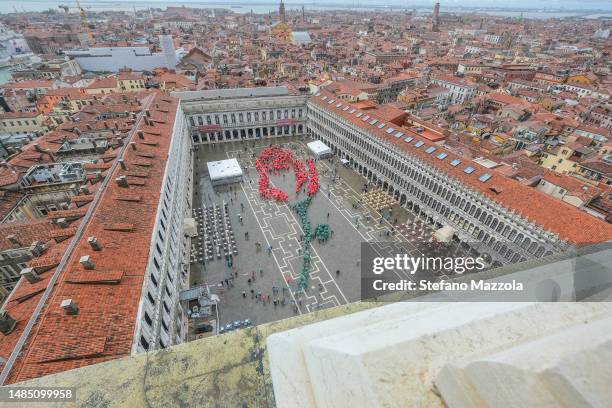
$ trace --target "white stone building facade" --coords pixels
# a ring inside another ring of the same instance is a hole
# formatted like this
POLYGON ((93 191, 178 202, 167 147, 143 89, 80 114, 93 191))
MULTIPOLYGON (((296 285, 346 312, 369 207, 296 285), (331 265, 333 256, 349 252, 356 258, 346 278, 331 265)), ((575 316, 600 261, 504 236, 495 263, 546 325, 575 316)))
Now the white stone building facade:
POLYGON ((187 121, 180 104, 177 109, 170 148, 168 153, 155 224, 152 234, 148 264, 142 291, 132 352, 136 353, 163 348, 183 342, 186 336, 184 323, 186 318, 179 303, 179 294, 181 290, 188 288, 188 266, 190 238, 183 235, 183 219, 191 217, 191 206, 193 166, 192 147, 187 121))

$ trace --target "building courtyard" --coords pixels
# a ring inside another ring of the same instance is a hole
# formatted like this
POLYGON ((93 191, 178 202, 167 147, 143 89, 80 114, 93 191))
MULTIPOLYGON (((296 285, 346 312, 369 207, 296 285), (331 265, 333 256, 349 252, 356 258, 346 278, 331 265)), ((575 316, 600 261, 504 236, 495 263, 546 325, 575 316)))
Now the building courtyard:
MULTIPOLYGON (((288 204, 305 197, 294 193, 295 178, 292 171, 271 176, 272 184, 289 194, 289 203, 282 203, 263 199, 258 193, 258 174, 254 166, 255 161, 262 149, 271 145, 269 139, 245 142, 233 142, 214 145, 198 146, 195 153, 194 209, 216 206, 222 209, 226 204, 237 250, 230 263, 224 255, 214 256, 208 260, 193 262, 191 268, 191 287, 207 285, 211 293, 219 298, 217 310, 220 327, 237 320, 249 319, 252 324, 259 324, 361 300, 361 242, 376 242, 376 251, 384 252, 386 247, 395 248, 394 244, 401 244, 413 256, 426 255, 434 232, 426 222, 400 206, 396 200, 367 183, 366 179, 334 157, 315 161, 321 187, 307 210, 312 225, 328 223, 331 237, 327 242, 312 241, 312 257, 308 285, 305 290, 298 289, 296 282, 302 263, 302 245, 303 231, 298 217, 288 204), (207 161, 236 158, 244 169, 243 182, 213 187, 207 173, 207 161)), ((309 157, 306 145, 309 139, 276 139, 271 143, 290 149, 296 159, 305 162, 309 157)), ((453 251, 461 251, 457 245, 453 251)))

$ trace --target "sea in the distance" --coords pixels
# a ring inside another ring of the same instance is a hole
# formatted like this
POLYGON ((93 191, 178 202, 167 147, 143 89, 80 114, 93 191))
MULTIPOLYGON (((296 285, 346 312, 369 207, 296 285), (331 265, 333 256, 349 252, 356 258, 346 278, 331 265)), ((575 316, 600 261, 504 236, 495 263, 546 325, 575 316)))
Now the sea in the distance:
MULTIPOLYGON (((256 1, 252 2, 242 1, 218 2, 210 1, 175 2, 153 1, 128 1, 84 0, 80 4, 87 11, 104 11, 111 10, 131 12, 135 10, 145 10, 151 8, 157 8, 164 9, 169 6, 178 7, 229 9, 237 13, 248 13, 265 14, 278 11, 278 1, 256 1)), ((522 11, 516 8, 467 8, 443 7, 442 11, 457 13, 475 13, 495 15, 507 17, 520 17, 536 19, 573 17, 578 16, 585 18, 612 17, 612 10, 563 10, 527 9, 522 11)), ((328 2, 323 4, 319 1, 310 0, 305 2, 293 1, 285 2, 287 10, 300 9, 303 5, 306 9, 315 10, 335 10, 388 11, 411 10, 416 9, 418 13, 431 13, 431 7, 425 7, 421 5, 415 7, 395 5, 387 6, 359 0, 340 3, 328 2)), ((50 9, 60 11, 58 6, 75 2, 68 0, 22 0, 18 1, 6 0, 0 0, 0 13, 6 13, 34 11, 38 12, 50 9)))

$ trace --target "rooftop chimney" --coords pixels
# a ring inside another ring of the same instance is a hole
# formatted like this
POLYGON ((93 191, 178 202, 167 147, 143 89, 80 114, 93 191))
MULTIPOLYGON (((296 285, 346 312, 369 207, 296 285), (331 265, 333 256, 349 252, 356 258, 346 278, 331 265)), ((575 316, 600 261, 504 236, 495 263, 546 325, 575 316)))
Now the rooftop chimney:
POLYGON ((56 220, 56 224, 61 228, 66 228, 68 227, 68 223, 66 219, 67 218, 61 217, 63 218, 59 218, 56 220))
POLYGON ((33 257, 39 257, 43 252, 43 246, 40 241, 35 241, 30 245, 29 250, 30 254, 31 253, 33 257))
POLYGON ((22 246, 22 245, 19 239, 13 234, 6 236, 6 239, 12 244, 14 248, 21 248, 22 246))
POLYGON ((37 143, 33 144, 34 149, 38 152, 43 152, 43 149, 38 145, 40 144, 37 143))
POLYGON ((11 333, 14 329, 16 325, 17 321, 11 317, 7 311, 0 311, 0 332, 6 336, 7 335, 11 333))
POLYGON ((88 255, 85 255, 81 257, 79 262, 81 263, 86 270, 91 270, 95 268, 95 266, 91 259, 92 258, 88 255))
POLYGON ((74 133, 77 133, 75 134, 80 135, 81 133, 80 129, 78 128, 74 128, 74 133))
POLYGON ((124 160, 123 159, 119 159, 118 161, 120 165, 123 170, 127 170, 127 167, 124 160))
POLYGON ((140 130, 137 133, 139 138, 142 139, 144 139, 144 132, 140 130))
POLYGON ((79 187, 79 194, 85 195, 89 195, 90 193, 90 192, 87 186, 83 185, 79 187))
POLYGON ((137 147, 135 142, 130 142, 130 144, 133 150, 137 150, 137 147))
POLYGON ((79 311, 79 310, 75 302, 71 299, 64 299, 61 303, 61 308, 63 308, 68 315, 77 315, 79 311))
POLYGON ((150 111, 147 109, 145 112, 146 117, 150 117, 150 111))
POLYGON ((27 268, 23 268, 20 273, 20 275, 26 278, 29 283, 33 284, 39 281, 40 279, 39 275, 36 272, 33 268, 29 267, 27 268))
POLYGON ((124 188, 130 187, 125 176, 121 176, 117 178, 116 179, 117 185, 124 188))
POLYGON ((90 245, 94 251, 100 251, 102 248, 97 239, 95 236, 91 236, 89 237, 88 237, 87 241, 90 245))

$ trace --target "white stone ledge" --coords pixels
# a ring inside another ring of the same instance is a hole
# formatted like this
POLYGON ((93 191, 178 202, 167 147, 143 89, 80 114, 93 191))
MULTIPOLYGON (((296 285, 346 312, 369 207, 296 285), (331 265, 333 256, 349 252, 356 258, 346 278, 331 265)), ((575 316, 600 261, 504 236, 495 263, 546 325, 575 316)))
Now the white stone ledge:
POLYGON ((435 383, 447 406, 452 408, 482 406, 502 407, 610 407, 612 402, 612 318, 606 318, 592 322, 586 322, 539 339, 499 352, 469 361, 453 362, 447 365, 436 378, 435 383))
MULTIPOLYGON (((434 388, 434 379, 438 377, 441 385, 445 377, 450 385, 452 376, 440 377, 440 372, 451 363, 477 361, 485 356, 511 349, 591 321, 601 319, 612 311, 611 303, 398 303, 318 323, 270 336, 268 340, 271 372, 277 407, 334 407, 428 407, 443 406, 443 402, 434 388)), ((445 397, 446 405, 453 406, 445 397)), ((454 373, 465 371, 456 368, 454 373)), ((450 393, 450 386, 443 390, 450 393)), ((461 393, 455 386, 455 394, 461 393)))

